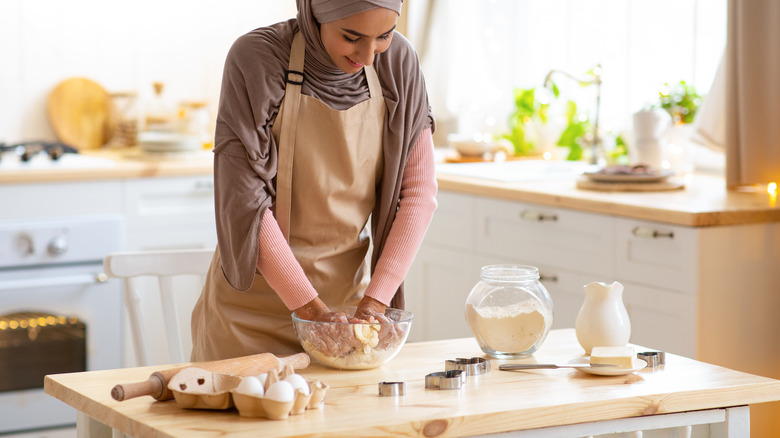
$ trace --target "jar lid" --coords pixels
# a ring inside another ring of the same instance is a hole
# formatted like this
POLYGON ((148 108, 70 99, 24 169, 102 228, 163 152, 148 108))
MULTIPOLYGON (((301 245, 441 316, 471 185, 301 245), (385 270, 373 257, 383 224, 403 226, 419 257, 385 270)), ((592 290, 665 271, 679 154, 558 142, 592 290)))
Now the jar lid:
POLYGON ((508 264, 486 265, 481 270, 481 276, 483 279, 497 281, 528 281, 537 280, 539 277, 539 272, 537 267, 526 265, 508 264))

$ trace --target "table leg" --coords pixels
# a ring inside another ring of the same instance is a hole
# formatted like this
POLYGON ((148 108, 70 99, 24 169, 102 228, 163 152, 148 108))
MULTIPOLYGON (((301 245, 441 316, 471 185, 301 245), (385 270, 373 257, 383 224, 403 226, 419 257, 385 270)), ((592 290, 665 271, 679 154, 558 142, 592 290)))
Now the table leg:
POLYGON ((748 406, 740 406, 726 409, 726 417, 724 422, 720 423, 715 423, 710 425, 710 438, 741 438, 750 436, 750 418, 748 406))
POLYGON ((113 430, 108 426, 95 420, 82 412, 77 412, 77 438, 112 438, 113 430))

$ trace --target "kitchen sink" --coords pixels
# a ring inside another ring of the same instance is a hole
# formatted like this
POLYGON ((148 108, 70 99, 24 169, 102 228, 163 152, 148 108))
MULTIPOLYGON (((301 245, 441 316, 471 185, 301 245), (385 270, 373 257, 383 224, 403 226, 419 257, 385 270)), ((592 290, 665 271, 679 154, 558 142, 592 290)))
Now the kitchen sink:
POLYGON ((504 182, 543 181, 541 180, 570 179, 575 178, 584 172, 597 170, 598 166, 578 161, 552 160, 518 160, 514 161, 465 163, 440 163, 436 165, 437 173, 480 178, 504 182))

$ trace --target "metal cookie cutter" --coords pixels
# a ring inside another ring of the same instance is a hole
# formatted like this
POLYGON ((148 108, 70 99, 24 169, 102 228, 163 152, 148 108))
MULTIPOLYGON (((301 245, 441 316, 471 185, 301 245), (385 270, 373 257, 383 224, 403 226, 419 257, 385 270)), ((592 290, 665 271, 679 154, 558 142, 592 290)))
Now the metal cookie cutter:
POLYGON ((659 351, 648 351, 644 352, 638 352, 636 356, 639 359, 641 359, 647 362, 647 368, 655 368, 661 365, 665 365, 665 352, 659 351))
POLYGON ((405 393, 405 382, 381 382, 378 384, 379 396, 403 396, 405 393))
POLYGON ((460 389, 462 386, 465 374, 463 370, 449 370, 442 372, 436 372, 426 375, 425 380, 425 387, 428 388, 444 390, 460 389))
POLYGON ((487 359, 480 357, 474 357, 470 358, 458 358, 454 360, 445 360, 445 371, 454 370, 462 370, 466 376, 472 376, 484 374, 490 372, 490 363, 487 359))

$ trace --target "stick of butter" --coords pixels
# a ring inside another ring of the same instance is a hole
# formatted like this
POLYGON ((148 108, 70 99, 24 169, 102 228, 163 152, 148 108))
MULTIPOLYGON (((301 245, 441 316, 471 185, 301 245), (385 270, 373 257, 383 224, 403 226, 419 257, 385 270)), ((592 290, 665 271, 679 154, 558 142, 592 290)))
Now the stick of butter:
POLYGON ((633 347, 593 347, 590 358, 590 365, 601 364, 611 365, 625 369, 629 369, 633 367, 633 359, 635 355, 633 347))

